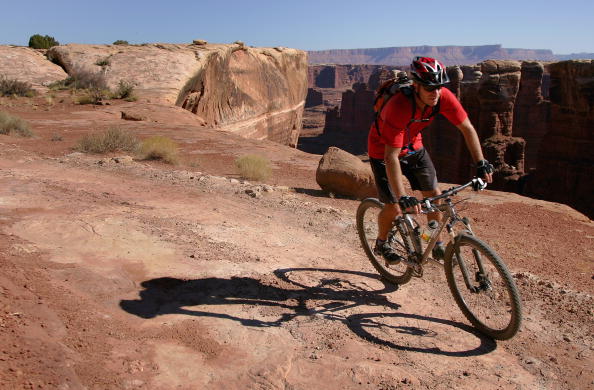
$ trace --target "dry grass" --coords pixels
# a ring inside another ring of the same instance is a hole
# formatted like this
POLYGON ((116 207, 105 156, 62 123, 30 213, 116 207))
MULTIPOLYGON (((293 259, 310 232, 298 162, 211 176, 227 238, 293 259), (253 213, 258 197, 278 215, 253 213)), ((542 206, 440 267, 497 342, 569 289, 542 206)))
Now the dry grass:
POLYGON ((171 164, 177 164, 179 160, 178 157, 178 147, 176 143, 167 137, 159 136, 153 136, 143 141, 140 147, 140 158, 144 160, 161 160, 164 162, 171 164))
POLYGON ((22 118, 11 115, 3 111, 0 111, 0 134, 4 134, 7 135, 11 133, 15 133, 18 135, 25 137, 29 137, 33 136, 33 132, 32 132, 28 123, 24 120, 22 118))
POLYGON ((99 153, 97 154, 119 151, 128 151, 133 152, 137 150, 139 142, 136 138, 125 131, 117 127, 112 127, 101 133, 88 135, 79 140, 76 149, 82 152, 89 153, 99 153))
POLYGON ((27 82, 24 82, 13 79, 8 79, 8 77, 4 75, 0 75, 0 96, 15 96, 32 97, 36 95, 36 92, 32 88, 31 84, 27 82))
POLYGON ((135 84, 132 82, 124 80, 120 80, 116 89, 111 95, 112 98, 117 99, 123 99, 127 101, 136 101, 137 98, 134 92, 135 84))
POLYGON ((267 158, 257 155, 245 155, 235 159, 235 165, 238 170, 241 177, 250 180, 257 180, 261 181, 267 179, 271 176, 272 170, 270 162, 267 158))

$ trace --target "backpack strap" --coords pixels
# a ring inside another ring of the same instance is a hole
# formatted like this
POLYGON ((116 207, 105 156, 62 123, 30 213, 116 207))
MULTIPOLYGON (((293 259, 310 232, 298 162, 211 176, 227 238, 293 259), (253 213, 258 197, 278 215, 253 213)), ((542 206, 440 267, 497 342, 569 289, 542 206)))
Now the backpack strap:
MULTIPOLYGON (((374 122, 378 137, 382 137, 379 128, 379 118, 382 111, 389 101, 397 93, 393 93, 386 99, 382 103, 380 109, 375 112, 374 118, 374 122)), ((412 103, 412 113, 411 120, 410 124, 414 118, 414 114, 416 109, 416 101, 415 101, 411 86, 407 86, 400 89, 400 93, 404 94, 412 103)), ((374 108, 376 103, 381 97, 381 95, 376 97, 374 104, 374 108)))

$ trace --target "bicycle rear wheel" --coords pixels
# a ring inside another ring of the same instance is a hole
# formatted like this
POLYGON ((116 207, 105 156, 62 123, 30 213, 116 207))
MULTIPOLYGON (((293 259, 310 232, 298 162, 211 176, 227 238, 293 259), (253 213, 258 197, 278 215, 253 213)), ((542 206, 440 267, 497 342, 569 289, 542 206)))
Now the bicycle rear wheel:
POLYGON ((495 339, 504 340, 512 338, 518 331, 522 318, 520 297, 516 286, 507 268, 495 252, 482 241, 472 236, 461 234, 456 239, 453 245, 449 245, 447 249, 444 264, 447 281, 456 302, 468 320, 481 332, 495 339), (462 266, 466 267, 470 285, 470 288, 466 285, 462 270, 462 266))
MULTIPOLYGON (((372 198, 367 198, 362 201, 357 210, 356 220, 358 233, 364 250, 373 266, 386 281, 399 285, 407 283, 411 279, 413 271, 404 261, 395 265, 387 265, 382 257, 373 253, 378 231, 378 215, 384 206, 379 200, 372 198)), ((397 230, 395 228, 390 234, 392 248, 405 259, 408 255, 406 243, 410 244, 408 236, 403 238, 397 230)))

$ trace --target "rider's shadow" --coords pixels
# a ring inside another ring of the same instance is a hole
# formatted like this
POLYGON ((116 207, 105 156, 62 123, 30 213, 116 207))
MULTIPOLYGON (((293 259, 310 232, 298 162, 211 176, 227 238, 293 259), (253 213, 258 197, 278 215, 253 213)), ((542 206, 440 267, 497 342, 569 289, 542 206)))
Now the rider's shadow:
MULTIPOLYGON (((377 326, 380 322, 370 319, 377 314, 362 314, 346 315, 343 311, 359 306, 378 306, 382 308, 382 317, 392 316, 401 306, 389 301, 384 293, 395 291, 396 287, 386 284, 382 290, 372 290, 360 287, 349 282, 349 278, 320 278, 313 286, 304 284, 291 279, 290 275, 296 272, 318 272, 324 274, 333 273, 357 275, 377 280, 377 275, 360 272, 325 269, 303 268, 278 270, 274 273, 288 288, 278 287, 279 283, 263 281, 248 277, 216 278, 207 278, 188 280, 165 277, 148 280, 141 283, 140 300, 120 300, 120 305, 125 311, 143 318, 153 318, 160 315, 177 314, 218 318, 236 321, 245 326, 258 327, 277 327, 297 317, 317 315, 329 320, 339 321, 345 324, 358 336, 376 343, 399 349, 453 355, 467 356, 485 353, 494 349, 495 342, 491 348, 487 338, 481 337, 481 345, 473 350, 451 353, 437 351, 433 348, 413 348, 397 345, 388 340, 383 340, 372 334, 369 329, 377 326), (281 314, 274 320, 247 318, 205 310, 208 305, 243 305, 276 307, 281 314), (316 304, 317 300, 325 304, 316 304)), ((418 336, 431 336, 426 329, 412 326, 404 326, 397 330, 401 333, 418 336)), ((460 323, 418 316, 427 321, 440 322, 476 334, 472 328, 460 323)), ((393 316, 407 316, 396 312, 393 316)))
MULTIPOLYGON (((360 305, 383 306, 396 311, 400 306, 389 301, 385 296, 373 291, 358 288, 339 278, 327 278, 319 280, 314 286, 306 286, 290 280, 286 275, 296 269, 276 270, 275 275, 293 284, 297 289, 279 287, 256 279, 247 277, 217 278, 208 278, 187 280, 165 277, 145 281, 140 284, 144 288, 140 293, 140 300, 121 300, 120 305, 125 311, 146 319, 166 314, 181 314, 225 318, 237 321, 244 325, 260 327, 277 326, 298 316, 310 316, 318 313, 333 318, 339 310, 360 305), (188 307, 210 305, 246 305, 273 306, 286 310, 280 317, 272 321, 244 318, 201 310, 188 307), (330 302, 315 308, 307 308, 307 301, 313 302, 320 301, 330 302), (340 287, 345 284, 352 288, 340 287)), ((349 271, 307 269, 312 271, 350 273, 377 279, 376 275, 349 271)), ((384 286, 383 292, 394 291, 395 287, 384 286)))

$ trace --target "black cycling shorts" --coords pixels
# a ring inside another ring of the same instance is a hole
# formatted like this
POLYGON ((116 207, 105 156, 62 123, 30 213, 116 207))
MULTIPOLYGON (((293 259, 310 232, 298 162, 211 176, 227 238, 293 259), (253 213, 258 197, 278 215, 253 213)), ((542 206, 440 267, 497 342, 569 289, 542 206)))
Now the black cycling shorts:
MULTIPOLYGON (((429 191, 439 188, 435 169, 429 154, 424 147, 416 152, 416 153, 400 158, 400 165, 403 175, 409 180, 412 190, 429 191)), ((378 159, 370 158, 371 167, 373 172, 380 201, 387 203, 397 203, 397 200, 388 182, 384 160, 378 159)))

